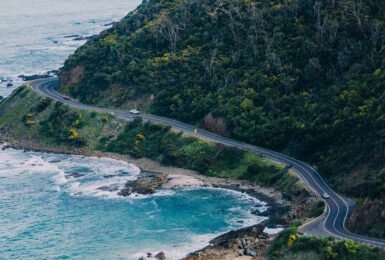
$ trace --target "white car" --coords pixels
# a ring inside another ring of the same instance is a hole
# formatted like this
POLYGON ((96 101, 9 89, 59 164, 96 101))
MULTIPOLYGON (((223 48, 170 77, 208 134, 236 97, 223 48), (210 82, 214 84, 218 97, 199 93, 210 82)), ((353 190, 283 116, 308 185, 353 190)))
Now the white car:
POLYGON ((140 114, 140 111, 136 110, 137 109, 133 109, 129 111, 131 114, 140 114))
POLYGON ((331 198, 330 197, 330 195, 328 193, 324 192, 320 195, 325 199, 331 198))

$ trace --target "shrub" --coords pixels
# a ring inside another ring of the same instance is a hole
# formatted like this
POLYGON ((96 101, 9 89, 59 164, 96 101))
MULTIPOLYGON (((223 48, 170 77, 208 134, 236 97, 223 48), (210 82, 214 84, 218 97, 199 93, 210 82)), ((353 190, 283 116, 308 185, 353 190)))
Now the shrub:
POLYGON ((325 205, 324 201, 318 201, 317 203, 313 205, 311 215, 312 218, 320 216, 324 211, 325 207, 325 205))
POLYGON ((49 98, 43 98, 39 103, 36 109, 37 112, 39 113, 43 111, 51 104, 52 100, 49 98))
POLYGON ((108 116, 104 116, 102 119, 103 124, 104 123, 107 123, 109 121, 109 117, 108 116))
POLYGON ((69 131, 69 135, 70 133, 69 138, 69 139, 73 139, 77 137, 78 137, 78 132, 77 134, 76 130, 72 129, 70 130, 69 131))

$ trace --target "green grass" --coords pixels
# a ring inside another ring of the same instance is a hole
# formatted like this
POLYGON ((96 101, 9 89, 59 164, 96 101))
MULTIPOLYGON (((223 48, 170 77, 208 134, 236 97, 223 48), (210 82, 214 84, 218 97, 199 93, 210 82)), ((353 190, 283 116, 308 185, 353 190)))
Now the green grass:
POLYGON ((0 104, 0 115, 3 114, 0 121, 0 130, 18 139, 32 140, 47 145, 62 145, 131 155, 136 158, 145 157, 157 161, 162 164, 195 170, 204 175, 232 179, 239 179, 248 180, 264 186, 273 186, 284 192, 295 193, 306 189, 295 175, 286 168, 279 164, 265 160, 259 155, 208 141, 186 134, 172 130, 169 126, 161 124, 154 124, 137 119, 128 123, 108 114, 73 108, 56 101, 51 101, 24 86, 19 88, 8 98, 0 104), (71 131, 75 131, 78 135, 71 139, 71 131), (34 125, 28 125, 26 121, 33 121, 34 125), (137 135, 143 135, 145 140, 140 139, 137 135))
POLYGON ((311 237, 302 235, 298 231, 298 225, 293 225, 280 233, 273 243, 267 254, 268 259, 280 260, 293 259, 320 259, 325 260, 330 259, 353 260, 379 260, 385 258, 385 253, 381 249, 365 246, 357 243, 351 240, 337 240, 331 237, 327 238, 311 237))
POLYGON ((100 139, 105 133, 116 133, 126 124, 109 115, 110 119, 108 123, 103 123, 103 117, 107 115, 102 113, 93 113, 86 110, 68 107, 59 102, 52 101, 47 105, 42 106, 47 99, 22 85, 10 97, 0 104, 0 112, 3 114, 0 121, 0 129, 15 138, 29 140, 34 140, 46 145, 64 145, 86 147, 94 150, 100 139), (78 134, 76 138, 70 139, 69 130, 74 129, 78 134), (34 122, 34 125, 28 126, 25 119, 27 115, 31 115, 29 120, 34 122), (80 121, 77 125, 73 125, 76 121, 80 121))

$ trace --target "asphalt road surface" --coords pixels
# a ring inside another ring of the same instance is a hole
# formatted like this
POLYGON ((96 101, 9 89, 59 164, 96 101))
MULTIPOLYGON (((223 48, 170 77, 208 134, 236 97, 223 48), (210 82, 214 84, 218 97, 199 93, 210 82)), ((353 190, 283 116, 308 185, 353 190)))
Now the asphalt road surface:
POLYGON ((301 231, 309 235, 324 236, 333 236, 340 239, 351 239, 364 244, 385 248, 385 240, 361 236, 348 231, 345 227, 345 221, 354 208, 354 202, 334 192, 319 175, 314 168, 307 164, 289 156, 262 148, 244 143, 224 137, 199 129, 195 132, 195 127, 173 119, 147 114, 134 115, 127 111, 92 106, 83 104, 75 100, 65 100, 64 95, 57 92, 53 89, 58 85, 58 78, 51 78, 30 82, 30 87, 41 94, 61 102, 70 106, 102 112, 111 113, 120 118, 126 120, 132 120, 134 117, 139 116, 146 120, 156 123, 162 123, 166 125, 170 125, 175 129, 215 142, 263 155, 267 159, 272 160, 287 165, 291 165, 293 170, 303 182, 321 198, 327 203, 327 214, 302 227, 301 231), (328 193, 330 198, 325 199, 320 195, 325 192, 328 193))

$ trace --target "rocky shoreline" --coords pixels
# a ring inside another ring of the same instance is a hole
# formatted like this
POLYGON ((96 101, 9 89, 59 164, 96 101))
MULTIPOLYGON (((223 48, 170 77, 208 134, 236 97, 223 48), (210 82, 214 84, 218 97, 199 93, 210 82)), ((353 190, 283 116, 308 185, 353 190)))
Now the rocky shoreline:
POLYGON ((44 152, 66 154, 73 154, 91 157, 105 157, 124 161, 134 164, 141 169, 142 173, 147 173, 147 176, 138 177, 138 181, 127 183, 126 188, 126 193, 121 195, 128 195, 132 192, 137 192, 147 194, 151 194, 157 189, 161 188, 174 189, 187 186, 229 189, 244 193, 268 203, 269 207, 266 212, 252 212, 255 214, 269 216, 267 221, 259 225, 227 233, 211 241, 209 246, 191 254, 184 259, 189 260, 222 259, 264 259, 263 256, 268 249, 275 235, 269 235, 260 230, 260 226, 266 227, 267 226, 274 227, 278 225, 285 226, 299 220, 307 220, 311 213, 312 206, 318 199, 309 193, 292 195, 282 193, 270 187, 264 187, 246 181, 211 177, 201 175, 194 171, 175 167, 164 166, 154 161, 145 158, 135 159, 127 155, 113 153, 109 153, 65 146, 50 146, 37 143, 32 140, 17 140, 5 134, 0 133, 0 143, 3 149, 13 148, 27 151, 44 152), (214 258, 216 254, 220 258, 214 258))

